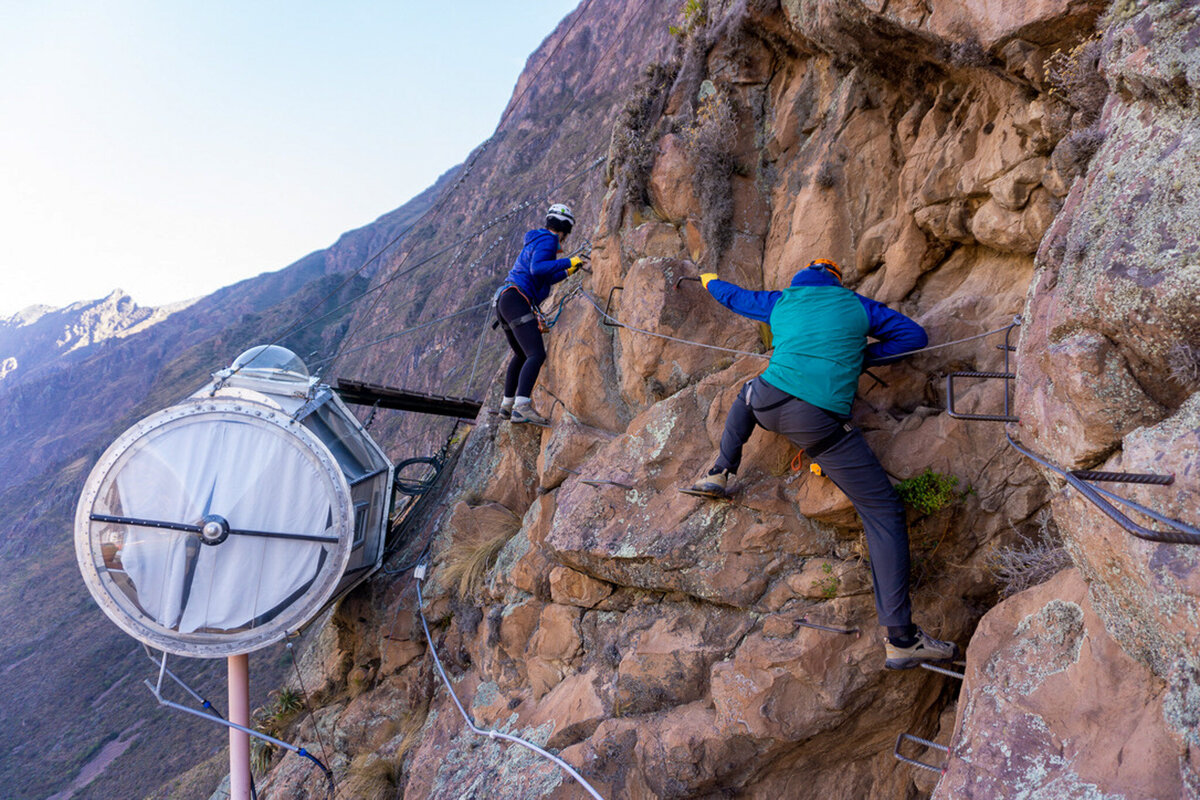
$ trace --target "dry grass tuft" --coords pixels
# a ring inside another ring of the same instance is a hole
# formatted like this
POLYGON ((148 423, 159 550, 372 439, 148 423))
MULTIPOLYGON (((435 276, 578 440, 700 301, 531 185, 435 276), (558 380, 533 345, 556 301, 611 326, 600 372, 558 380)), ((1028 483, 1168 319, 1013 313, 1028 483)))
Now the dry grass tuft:
POLYGON ((428 715, 428 699, 422 705, 413 709, 404 716, 399 726, 398 732, 402 737, 393 756, 396 762, 402 762, 405 756, 414 749, 418 743, 428 715))
POLYGON ((1172 378, 1184 387, 1190 390, 1200 389, 1200 346, 1191 343, 1177 342, 1170 348, 1167 358, 1168 367, 1172 378))
POLYGON ((1001 596, 1008 597, 1044 582, 1072 564, 1071 558, 1063 547, 1050 509, 1045 509, 1038 518, 1038 533, 1034 538, 1018 532, 1019 543, 1011 547, 998 548, 988 559, 988 565, 1001 583, 1001 596))
POLYGON ((1102 54, 1102 46, 1099 34, 1095 34, 1069 50, 1058 50, 1045 62, 1045 78, 1052 88, 1050 93, 1062 98, 1078 111, 1072 127, 1083 128, 1092 125, 1097 120, 1108 93, 1108 86, 1100 70, 1100 61, 1102 54))
POLYGON ((613 129, 610 150, 610 161, 615 179, 621 188, 621 196, 625 203, 644 205, 647 201, 646 189, 654 162, 664 107, 669 89, 675 78, 679 66, 653 63, 646 67, 642 77, 634 87, 613 129))
POLYGON ((520 521, 512 512, 500 505, 494 503, 469 509, 467 513, 456 514, 459 527, 443 557, 442 564, 442 580, 448 586, 455 586, 460 597, 466 598, 476 596, 483 587, 483 579, 499 552, 520 527, 520 521))
POLYGON ((359 800, 393 800, 402 781, 403 773, 400 759, 381 757, 373 753, 356 756, 351 763, 347 783, 347 789, 353 791, 353 796, 359 800))

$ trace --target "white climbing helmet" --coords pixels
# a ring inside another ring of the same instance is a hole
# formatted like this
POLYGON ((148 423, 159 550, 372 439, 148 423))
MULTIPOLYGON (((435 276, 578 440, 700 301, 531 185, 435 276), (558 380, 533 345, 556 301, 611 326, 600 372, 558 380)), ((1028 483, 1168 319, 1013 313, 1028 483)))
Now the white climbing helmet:
POLYGON ((546 215, 547 220, 553 219, 567 224, 572 227, 575 225, 575 218, 570 208, 564 204, 553 204, 548 209, 546 215))

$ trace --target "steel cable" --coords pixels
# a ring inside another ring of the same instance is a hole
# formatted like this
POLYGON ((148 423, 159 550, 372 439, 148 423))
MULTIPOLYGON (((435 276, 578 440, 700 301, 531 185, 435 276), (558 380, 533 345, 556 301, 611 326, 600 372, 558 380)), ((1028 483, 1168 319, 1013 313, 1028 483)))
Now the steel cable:
POLYGON ((423 601, 421 586, 424 576, 425 564, 417 566, 416 589, 418 602, 417 609, 435 666, 454 704, 469 729, 476 734, 493 739, 502 739, 524 747, 556 764, 573 778, 596 800, 605 800, 575 769, 562 759, 527 740, 491 729, 484 729, 477 726, 458 698, 438 656, 423 610, 423 601))

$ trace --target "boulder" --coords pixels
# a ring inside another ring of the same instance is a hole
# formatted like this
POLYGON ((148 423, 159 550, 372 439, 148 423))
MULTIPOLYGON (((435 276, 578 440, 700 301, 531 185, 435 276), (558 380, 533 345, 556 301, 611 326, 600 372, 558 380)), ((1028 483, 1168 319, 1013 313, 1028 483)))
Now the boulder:
POLYGON ((967 673, 947 769, 934 794, 935 799, 983 796, 1009 796, 1016 787, 1032 796, 1177 797, 1194 796, 1200 788, 1194 765, 1200 750, 1195 731, 1174 728, 1170 721, 1179 720, 1177 699, 1149 669, 1126 654, 1106 630, 1077 571, 1068 569, 1050 581, 1007 600, 984 616, 967 652, 967 673))

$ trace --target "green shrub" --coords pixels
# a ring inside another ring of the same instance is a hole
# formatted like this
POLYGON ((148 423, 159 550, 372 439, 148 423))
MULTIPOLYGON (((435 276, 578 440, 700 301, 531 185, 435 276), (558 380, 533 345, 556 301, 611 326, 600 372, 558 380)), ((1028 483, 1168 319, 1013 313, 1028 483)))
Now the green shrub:
POLYGON ((932 514, 946 506, 959 497, 955 491, 959 482, 957 477, 935 472, 927 467, 923 473, 898 483, 895 487, 904 503, 924 514, 932 514))

